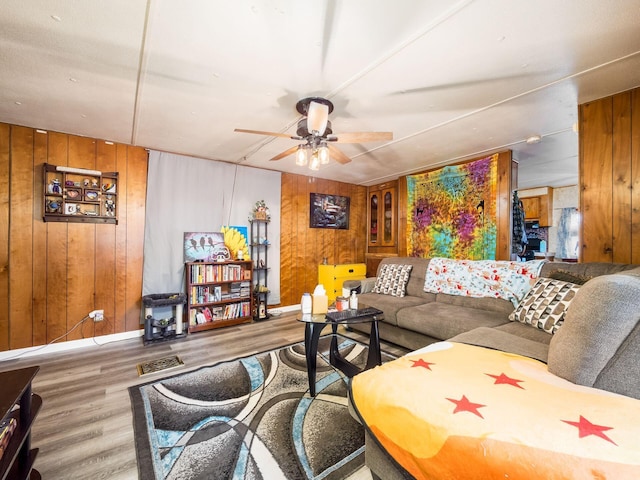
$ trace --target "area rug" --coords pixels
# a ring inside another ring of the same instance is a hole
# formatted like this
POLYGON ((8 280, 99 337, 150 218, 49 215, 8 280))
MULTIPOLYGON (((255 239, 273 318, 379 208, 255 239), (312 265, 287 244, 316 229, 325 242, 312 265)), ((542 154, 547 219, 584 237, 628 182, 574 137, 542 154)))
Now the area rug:
MULTIPOLYGON (((143 480, 178 479, 185 480, 246 479, 257 480, 288 479, 344 479, 364 464, 364 430, 351 416, 347 407, 347 378, 328 364, 329 336, 320 338, 316 383, 317 395, 311 399, 309 392, 304 345, 300 343, 142 384, 129 389, 132 403, 139 478, 143 480)), ((339 335, 340 353, 357 366, 366 364, 367 346, 339 335)), ((383 362, 394 358, 383 353, 383 362)))
POLYGON ((176 355, 172 355, 174 356, 165 357, 137 364, 138 375, 141 376, 183 366, 184 364, 180 358, 176 355))

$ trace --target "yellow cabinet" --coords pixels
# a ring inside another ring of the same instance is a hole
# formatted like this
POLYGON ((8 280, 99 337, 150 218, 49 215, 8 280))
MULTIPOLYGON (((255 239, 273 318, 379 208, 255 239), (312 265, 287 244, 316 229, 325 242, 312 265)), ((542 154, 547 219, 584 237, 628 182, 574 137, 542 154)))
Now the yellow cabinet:
POLYGON ((370 187, 369 192, 368 219, 368 243, 370 247, 376 247, 383 246, 388 247, 396 245, 397 239, 397 182, 394 181, 370 187))
POLYGON ((342 296, 342 285, 347 280, 358 280, 366 278, 366 265, 363 263, 357 263, 355 264, 325 265, 319 265, 318 272, 318 283, 323 285, 327 294, 329 303, 333 303, 337 296, 342 296))

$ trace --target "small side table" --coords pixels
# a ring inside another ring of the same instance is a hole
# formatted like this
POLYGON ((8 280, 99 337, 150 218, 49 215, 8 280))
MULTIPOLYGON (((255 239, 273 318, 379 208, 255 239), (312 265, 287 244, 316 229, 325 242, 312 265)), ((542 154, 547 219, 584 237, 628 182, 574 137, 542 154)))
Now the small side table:
POLYGON ((332 327, 332 337, 330 349, 330 364, 337 368, 350 378, 362 371, 367 370, 381 364, 380 339, 379 341, 378 321, 383 318, 383 312, 372 307, 361 305, 359 309, 350 309, 339 312, 333 311, 326 314, 314 315, 300 313, 296 320, 305 323, 305 353, 307 365, 310 396, 315 397, 316 390, 317 352, 320 334, 325 327, 329 325, 332 327), (343 324, 352 324, 354 323, 370 323, 371 327, 367 362, 364 368, 360 368, 343 358, 339 352, 336 334, 338 325, 343 324))

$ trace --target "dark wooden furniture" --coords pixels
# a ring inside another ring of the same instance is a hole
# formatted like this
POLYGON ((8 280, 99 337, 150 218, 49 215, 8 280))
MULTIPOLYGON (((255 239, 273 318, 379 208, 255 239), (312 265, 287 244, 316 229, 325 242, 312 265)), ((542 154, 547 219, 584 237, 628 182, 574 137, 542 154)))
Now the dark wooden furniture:
MULTIPOLYGON (((398 208, 397 195, 397 181, 391 181, 378 185, 369 187, 368 224, 368 241, 369 251, 373 252, 372 247, 390 247, 397 248, 397 212, 398 208)), ((384 252, 389 253, 387 248, 384 252)))
POLYGON ((252 297, 251 293, 252 271, 252 264, 251 260, 218 262, 189 262, 185 264, 188 328, 189 333, 200 331, 252 321, 252 297))
POLYGON ((6 449, 0 461, 0 480, 9 480, 40 479, 41 477, 38 471, 32 468, 38 452, 38 449, 31 449, 30 442, 31 427, 42 405, 42 398, 36 394, 32 394, 31 383, 39 370, 37 366, 0 373, 0 408, 3 415, 3 420, 13 416, 18 420, 17 427, 11 436, 6 449), (14 410, 15 405, 19 406, 19 410, 14 410))
POLYGON ((107 172, 47 164, 45 162, 43 175, 44 185, 43 221, 48 222, 105 223, 118 224, 117 186, 118 180, 118 172, 107 172))
POLYGON ((350 309, 339 312, 331 311, 325 315, 300 314, 297 319, 305 324, 305 353, 307 366, 310 396, 314 397, 316 393, 316 367, 318 343, 321 332, 326 326, 331 325, 333 334, 330 349, 330 364, 337 368, 350 378, 362 371, 367 370, 381 364, 380 339, 379 341, 378 321, 382 319, 383 312, 372 307, 361 305, 359 309, 350 309), (343 358, 339 353, 336 333, 339 324, 347 325, 356 323, 370 323, 371 325, 367 362, 364 368, 360 368, 343 358))
POLYGON ((267 251, 270 245, 268 239, 268 228, 269 220, 263 219, 250 220, 250 238, 251 258, 254 263, 253 269, 254 273, 253 278, 253 317, 256 321, 270 318, 268 311, 268 297, 269 293, 268 286, 268 274, 269 272, 267 251))

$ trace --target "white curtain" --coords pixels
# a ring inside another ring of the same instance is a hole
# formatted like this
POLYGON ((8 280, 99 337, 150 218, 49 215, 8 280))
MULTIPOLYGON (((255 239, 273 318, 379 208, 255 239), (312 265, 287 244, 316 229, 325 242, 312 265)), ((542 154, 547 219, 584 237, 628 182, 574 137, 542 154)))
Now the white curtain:
POLYGON ((248 218, 256 201, 265 200, 271 214, 271 221, 268 227, 271 246, 268 250, 268 263, 271 268, 268 275, 269 304, 280 303, 280 206, 281 174, 277 172, 154 151, 150 151, 148 174, 144 246, 143 295, 165 293, 183 292, 185 288, 183 246, 185 232, 219 232, 223 225, 249 226, 248 218))
POLYGON ((579 239, 579 232, 580 218, 578 209, 571 207, 569 208, 562 208, 557 233, 557 245, 555 255, 556 259, 573 259, 578 257, 579 239))

